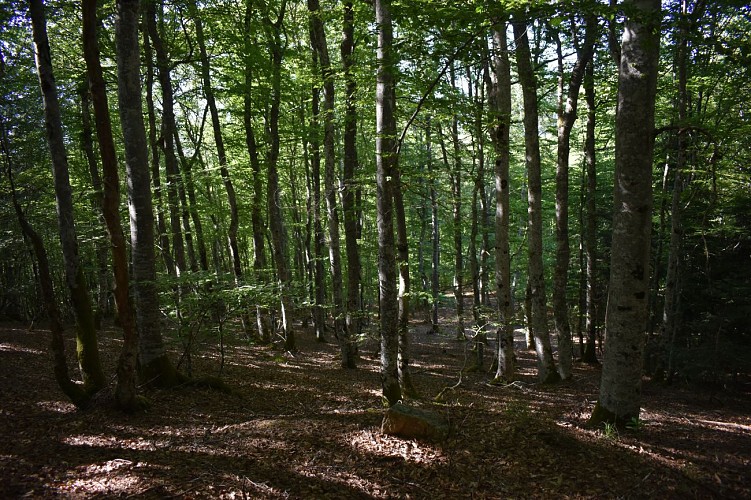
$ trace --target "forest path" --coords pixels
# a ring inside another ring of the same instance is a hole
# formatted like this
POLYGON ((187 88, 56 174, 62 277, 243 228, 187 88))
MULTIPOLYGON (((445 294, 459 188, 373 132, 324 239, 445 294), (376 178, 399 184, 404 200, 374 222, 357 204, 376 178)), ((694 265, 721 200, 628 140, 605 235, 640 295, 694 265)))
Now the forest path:
MULTIPOLYGON (((232 395, 192 388, 147 393, 153 405, 146 413, 125 416, 102 403, 87 411, 76 411, 57 389, 47 348, 50 332, 16 324, 0 325, 0 497, 34 497, 315 498, 751 498, 751 392, 748 385, 716 390, 682 383, 669 387, 645 384, 643 420, 634 430, 588 429, 585 423, 598 394, 599 368, 576 364, 572 381, 549 387, 536 385, 533 356, 519 349, 520 381, 508 387, 490 386, 488 370, 463 374, 461 386, 445 392, 441 403, 432 400, 443 388, 456 384, 468 347, 453 339, 453 328, 444 327, 445 334, 428 335, 426 324, 413 324, 413 376, 423 399, 409 402, 443 414, 454 426, 446 443, 425 443, 381 435, 379 429, 383 411, 374 338, 363 343, 358 371, 339 369, 337 345, 316 343, 308 332, 298 334, 300 352, 293 355, 227 338, 223 378, 236 390, 232 395)), ((220 364, 216 339, 206 335, 192 361, 195 375, 216 375, 220 364)), ((116 329, 106 329, 100 343, 107 373, 113 373, 120 343, 116 329)), ((492 349, 487 348, 486 369, 491 361, 492 349)), ((518 347, 523 347, 523 336, 517 331, 518 347)))

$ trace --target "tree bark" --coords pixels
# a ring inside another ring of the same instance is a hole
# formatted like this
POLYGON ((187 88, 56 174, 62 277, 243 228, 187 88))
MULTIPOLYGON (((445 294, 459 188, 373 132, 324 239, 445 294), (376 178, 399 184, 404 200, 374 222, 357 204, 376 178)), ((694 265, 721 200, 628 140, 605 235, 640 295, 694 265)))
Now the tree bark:
MULTIPOLYGON (((252 62, 249 55, 251 46, 250 27, 252 16, 251 2, 247 1, 244 20, 245 32, 245 82, 243 98, 243 115, 246 144, 249 155, 253 178, 252 183, 253 189, 251 215, 251 223, 253 234, 253 267, 256 279, 263 284, 267 265, 264 241, 265 231, 262 209, 263 205, 263 178, 252 120, 253 113, 252 106, 252 62)), ((256 305, 256 321, 257 333, 262 342, 267 343, 271 342, 271 328, 268 308, 261 304, 256 305)))
MULTIPOLYGON (((597 34, 597 19, 593 14, 586 15, 585 38, 581 47, 575 39, 577 58, 570 75, 564 103, 564 76, 562 48, 559 37, 557 39, 559 75, 559 90, 557 132, 556 205, 556 261, 554 270, 553 307, 556 334, 558 339, 559 367, 561 378, 565 380, 571 378, 573 355, 571 333, 566 294, 570 256, 568 210, 569 200, 569 163, 571 130, 577 118, 578 97, 586 66, 593 55, 595 39, 597 34)), ((572 32, 576 33, 578 27, 571 25, 572 32)))
POLYGON ((342 272, 339 223, 339 216, 337 206, 337 194, 339 182, 336 170, 334 118, 335 107, 334 76, 330 61, 322 15, 318 0, 308 0, 307 4, 310 12, 310 32, 311 44, 318 57, 319 66, 323 83, 324 105, 323 123, 324 135, 325 196, 327 209, 329 234, 329 261, 332 284, 334 327, 335 337, 339 340, 341 355, 341 365, 345 368, 353 368, 355 364, 355 348, 346 325, 345 310, 342 294, 342 272))
MULTIPOLYGON (((70 377, 65 353, 64 336, 64 329, 54 289, 47 253, 42 239, 28 222, 17 198, 13 175, 13 168, 7 134, 5 128, 5 117, 0 115, 0 148, 3 157, 10 186, 11 198, 15 212, 23 233, 30 241, 38 266, 38 279, 45 308, 49 319, 51 336, 50 349, 52 355, 54 375, 59 387, 77 408, 84 408, 89 403, 91 395, 86 392, 85 388, 75 383, 70 377)), ((3 75, 2 56, 0 52, 0 80, 3 75)))
POLYGON ((512 381, 515 375, 513 308, 511 297, 511 279, 509 238, 510 194, 510 150, 511 84, 509 56, 506 34, 506 21, 502 20, 493 30, 493 37, 496 51, 493 61, 496 82, 491 81, 489 71, 484 74, 485 82, 488 89, 490 115, 492 127, 491 139, 494 149, 496 203, 495 220, 495 270, 496 294, 500 325, 497 331, 497 356, 498 360, 495 379, 501 381, 512 381))
POLYGON ((526 23, 517 19, 512 22, 516 41, 517 66, 523 94, 526 162, 528 173, 528 284, 531 297, 531 306, 529 327, 534 338, 537 357, 538 379, 544 383, 554 383, 561 379, 555 368, 548 329, 546 298, 542 249, 542 205, 541 166, 538 131, 538 109, 536 80, 532 65, 526 23))
POLYGON ((30 0, 29 9, 32 25, 37 72, 43 101, 46 137, 51 156, 54 187, 57 209, 59 234, 65 266, 66 283, 70 291, 74 314, 77 326, 77 354, 86 393, 92 394, 105 387, 107 383, 100 361, 92 304, 78 254, 78 242, 74 220, 72 192, 70 182, 66 149, 56 84, 54 77, 46 25, 46 19, 42 0, 30 0))
POLYGON ((390 9, 390 0, 374 0, 376 23, 378 27, 376 90, 376 167, 378 250, 380 328, 381 340, 381 376, 383 395, 391 407, 402 399, 398 370, 398 305, 393 215, 392 175, 396 161, 396 132, 394 92, 395 85, 394 74, 396 70, 393 43, 393 30, 390 9))
POLYGON ((284 49, 281 38, 282 27, 287 4, 286 0, 283 0, 276 21, 271 25, 273 36, 270 46, 272 61, 271 88, 271 100, 268 121, 269 150, 267 157, 267 199, 273 258, 276 267, 281 307, 281 318, 285 351, 296 351, 296 346, 294 332, 291 325, 291 319, 293 315, 293 305, 290 294, 290 279, 286 254, 283 219, 281 209, 281 203, 278 172, 277 168, 280 144, 279 129, 279 119, 281 92, 281 68, 284 49))
POLYGON ((343 129, 343 171, 342 204, 344 219, 345 242, 347 259, 346 327, 351 341, 357 338, 361 330, 360 305, 361 265, 357 237, 358 216, 355 195, 357 184, 355 177, 358 167, 357 144, 357 119, 356 96, 357 84, 352 72, 354 52, 354 13, 352 0, 344 1, 343 36, 341 44, 341 56, 344 74, 345 88, 345 109, 343 129))
POLYGON ((431 213, 431 296, 432 301, 431 308, 431 334, 437 334, 439 329, 438 320, 439 299, 440 287, 440 240, 439 215, 435 176, 434 172, 432 147, 431 138, 431 129, 430 118, 426 128, 426 146, 428 157, 428 167, 431 213))
POLYGON ((585 98, 587 106, 587 117, 585 147, 586 181, 586 213, 585 236, 586 274, 586 316, 585 327, 587 342, 583 354, 582 361, 589 364, 597 364, 596 348, 597 308, 598 291, 597 280, 597 213, 596 209, 597 189, 595 135, 596 118, 594 76, 594 63, 590 62, 587 67, 584 82, 585 98))
POLYGON ((175 369, 167 356, 161 333, 159 301, 156 279, 154 224, 146 136, 143 120, 140 73, 140 53, 138 40, 139 0, 117 0, 116 40, 119 111, 123 135, 130 214, 132 268, 136 306, 136 317, 139 334, 139 358, 141 379, 146 384, 160 386, 174 386, 183 379, 175 369))
POLYGON ((614 211, 610 282, 606 318, 607 339, 598 402, 591 417, 592 423, 609 422, 624 424, 639 416, 641 398, 642 358, 647 318, 647 304, 652 203, 652 175, 654 115, 659 49, 660 0, 631 0, 625 6, 630 8, 623 36, 619 71, 618 112, 616 118, 616 147, 614 211))
POLYGON ((100 155, 102 159, 103 179, 102 211, 106 223, 112 255, 112 265, 114 276, 114 295, 120 324, 123 331, 123 345, 119 359, 117 371, 118 380, 115 392, 115 398, 119 407, 126 411, 134 411, 143 407, 143 400, 138 397, 136 384, 137 380, 138 333, 135 322, 135 316, 130 297, 129 273, 126 242, 120 218, 120 184, 119 171, 112 131, 108 100, 100 60, 97 36, 97 0, 82 0, 83 26, 83 42, 88 78, 92 100, 100 155))
MULTIPOLYGON (((458 129, 458 116, 455 112, 452 116, 451 133, 454 158, 454 167, 449 174, 451 182, 453 214, 453 230, 455 258, 454 263, 454 277, 453 284, 458 324, 457 329, 457 339, 466 339, 464 320, 463 280, 464 264, 462 246, 462 201, 461 197, 462 179, 462 168, 461 153, 458 129)), ((455 87, 455 73, 453 63, 449 69, 451 85, 455 87)))

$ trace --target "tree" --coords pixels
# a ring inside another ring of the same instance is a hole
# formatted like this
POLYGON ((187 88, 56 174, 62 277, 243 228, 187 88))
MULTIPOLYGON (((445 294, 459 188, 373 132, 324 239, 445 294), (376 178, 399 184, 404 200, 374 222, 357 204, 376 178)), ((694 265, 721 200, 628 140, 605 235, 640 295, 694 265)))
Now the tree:
POLYGON ((100 362, 94 317, 90 296, 78 253, 78 241, 73 212, 73 200, 57 88, 53 72, 44 8, 42 0, 29 0, 29 12, 32 23, 37 71, 44 107, 46 137, 52 160, 52 168, 57 209, 59 232, 65 266, 66 283, 70 291, 77 328, 77 353, 84 384, 84 390, 89 394, 95 393, 106 386, 107 382, 100 362))
POLYGON ((100 61, 96 27, 97 23, 96 0, 82 0, 83 26, 83 43, 89 84, 93 104, 98 144, 103 167, 103 177, 102 210, 107 228, 112 256, 112 267, 114 275, 114 296, 124 340, 117 368, 118 380, 115 396, 118 405, 126 411, 132 411, 140 408, 144 402, 137 396, 136 381, 137 375, 136 371, 138 348, 138 333, 129 293, 129 275, 126 242, 119 215, 120 195, 120 185, 119 172, 112 130, 105 84, 100 61))
POLYGON ((161 334, 159 300, 156 277, 154 222, 145 127, 143 120, 140 72, 140 51, 138 39, 139 0, 117 0, 116 41, 118 88, 118 105, 123 137, 128 193, 131 234, 131 256, 137 324, 139 331, 139 359, 141 379, 147 384, 159 386, 173 386, 183 379, 169 361, 161 334))
POLYGON ((516 44, 517 67, 523 95, 526 163, 528 171, 528 283, 531 305, 529 327, 534 338, 538 369, 538 379, 544 383, 554 383, 561 379, 555 368, 547 324, 547 310, 542 249, 542 195, 540 150, 538 132, 538 118, 537 85, 532 65, 526 23, 517 17, 512 22, 516 44))
POLYGON ((579 92, 587 64, 593 56, 595 39, 597 35, 597 20, 593 13, 587 13, 585 17, 584 43, 579 44, 575 16, 572 16, 571 27, 573 44, 578 55, 570 74, 567 92, 564 91, 564 61, 560 38, 556 32, 557 51, 559 72, 558 98, 556 192, 556 261, 554 269, 553 306, 556 333, 558 341, 560 375, 564 380, 571 377, 572 363, 572 344, 567 302, 566 298, 570 253, 568 222, 570 136, 577 114, 579 92))
POLYGON ((660 2, 656 0, 630 0, 624 5, 630 8, 622 39, 618 83, 618 111, 616 117, 616 156, 613 231, 610 278, 606 318, 607 340, 598 402, 589 420, 594 423, 607 422, 622 424, 639 417, 643 351, 647 317, 647 304, 652 204, 652 163, 655 102, 659 49, 660 2))
POLYGON ((378 33, 376 85, 376 188, 378 239, 378 264, 380 297, 379 301, 381 348, 381 378, 383 394, 389 405, 393 405, 400 401, 402 397, 398 372, 398 307, 397 300, 395 245, 394 239, 392 182, 390 178, 396 162, 396 137, 394 80, 395 62, 393 43, 393 29, 390 8, 390 0, 374 0, 375 14, 378 33))
POLYGON ((489 71, 485 72, 484 79, 488 90, 490 114, 492 127, 491 140, 493 144, 495 156, 495 187, 496 197, 495 226, 495 271, 496 295, 500 324, 497 333, 497 356, 498 360, 495 379, 507 381, 513 379, 515 370, 514 362, 513 315, 513 308, 511 300, 511 259, 509 246, 510 194, 510 153, 509 134, 511 114, 511 85, 510 68, 506 30, 507 21, 502 19, 493 30, 493 37, 496 51, 493 58, 495 81, 491 80, 489 71))

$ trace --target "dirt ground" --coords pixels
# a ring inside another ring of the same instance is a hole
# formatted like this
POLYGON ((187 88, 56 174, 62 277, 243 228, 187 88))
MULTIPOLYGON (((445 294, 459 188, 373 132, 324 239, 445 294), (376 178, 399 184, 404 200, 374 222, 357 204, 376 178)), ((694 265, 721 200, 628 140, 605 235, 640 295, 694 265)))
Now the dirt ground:
MULTIPOLYGON (((630 430, 587 427, 586 422, 597 397, 600 368, 576 364, 573 380, 553 386, 536 385, 533 354, 523 349, 523 333, 517 332, 520 381, 508 386, 489 386, 492 343, 486 350, 484 370, 460 375, 470 344, 454 340, 453 330, 429 336, 426 324, 413 324, 413 375, 422 399, 407 402, 443 415, 452 425, 447 442, 427 443, 382 435, 379 428, 383 414, 375 339, 364 342, 357 371, 339 368, 336 343, 315 343, 310 332, 298 328, 299 351, 292 356, 274 348, 249 345, 240 339, 226 338, 223 378, 235 391, 231 394, 190 387, 146 393, 152 404, 148 412, 126 416, 111 408, 106 397, 91 409, 79 412, 66 400, 54 382, 48 349, 49 333, 39 326, 29 332, 28 325, 0 325, 0 497, 299 498, 751 498, 751 387, 738 383, 731 387, 699 387, 682 382, 669 387, 645 382, 642 421, 630 430), (444 388, 454 386, 439 401, 433 400, 444 388)), ((205 334, 192 361, 194 375, 217 375, 221 364, 217 339, 205 334)), ((118 331, 110 328, 101 335, 102 358, 111 374, 120 344, 118 331)), ((175 343, 172 356, 176 363, 182 349, 175 343)))

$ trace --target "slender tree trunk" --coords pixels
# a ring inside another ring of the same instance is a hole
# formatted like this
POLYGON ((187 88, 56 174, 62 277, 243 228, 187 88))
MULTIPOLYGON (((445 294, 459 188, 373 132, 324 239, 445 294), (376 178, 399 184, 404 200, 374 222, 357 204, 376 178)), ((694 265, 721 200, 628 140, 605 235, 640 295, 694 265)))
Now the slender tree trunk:
POLYGON ((148 34, 148 30, 145 26, 143 30, 144 44, 144 58, 146 62, 146 100, 149 128, 148 142, 151 150, 151 181, 153 185, 157 235, 161 254, 167 273, 171 276, 175 276, 175 265, 170 249, 171 245, 167 232, 164 215, 160 167, 160 150, 153 93, 154 75, 154 68, 151 42, 148 34))
POLYGON ((147 384, 161 386, 172 386, 184 380, 175 369, 167 356, 161 333, 159 299, 156 281, 154 223, 146 139, 142 110, 140 69, 140 53, 138 41, 139 0, 117 0, 116 39, 119 111, 123 136, 130 213, 132 268, 137 322, 139 334, 139 361, 142 380, 147 384))
POLYGON ((536 80, 532 66, 526 25, 523 21, 515 20, 513 25, 516 42, 517 66, 523 94, 526 162, 528 171, 528 237, 529 285, 531 297, 531 315, 529 327, 534 337, 538 364, 538 379, 544 383, 554 383, 561 379, 556 370, 548 331, 547 310, 542 249, 542 205, 541 166, 538 131, 538 112, 536 80))
POLYGON ((31 17, 37 70, 44 108, 46 137, 52 160, 52 169, 57 209, 59 233, 65 266, 66 283, 70 291, 74 314, 77 326, 77 354, 86 393, 92 394, 105 387, 107 383, 100 362, 94 317, 91 301, 78 253, 78 242, 73 213, 73 203, 61 116, 56 84, 53 73, 44 9, 42 0, 29 0, 29 13, 31 17))
MULTIPOLYGON (((454 168, 450 172, 452 195, 453 213, 455 265, 454 270, 454 294, 458 321, 457 334, 457 339, 465 339, 463 284, 464 264, 462 246, 462 201, 461 197, 462 177, 462 170, 461 151, 458 130, 458 116, 455 112, 452 117, 451 133, 454 157, 454 168)), ((455 77, 453 65, 449 68, 451 85, 455 87, 455 77)))
MULTIPOLYGON (((185 251, 179 207, 180 207, 177 186, 181 181, 174 146, 174 132, 176 128, 174 109, 174 98, 170 72, 170 64, 167 53, 157 26, 157 19, 156 2, 147 2, 146 22, 156 57, 159 80, 162 93, 162 136, 160 142, 164 155, 167 185, 167 198, 172 246, 174 254, 175 274, 179 278, 187 269, 185 251)), ((180 298, 181 292, 178 292, 178 309, 180 298)), ((162 8, 161 1, 158 7, 162 8)))
POLYGON ((83 0, 83 42, 89 84, 92 98, 99 149, 103 167, 103 182, 102 211, 106 223, 112 255, 112 266, 114 274, 114 295, 120 324, 123 331, 123 345, 119 359, 117 371, 118 380, 115 392, 116 401, 119 407, 126 411, 133 411, 143 407, 143 400, 138 397, 136 385, 137 379, 138 332, 136 327, 135 316, 130 297, 129 274, 126 241, 120 218, 120 184, 119 171, 112 131, 108 100, 100 61, 97 34, 97 0, 83 0))
MULTIPOLYGON (((557 39, 558 66, 559 70, 557 140, 556 197, 556 262, 554 270, 553 309, 558 346, 560 375, 563 380, 571 378, 573 356, 571 334, 566 293, 567 288, 570 254, 568 213, 569 197, 569 163, 571 130, 577 118, 578 97, 586 66, 592 57, 597 30, 597 20, 594 15, 586 15, 585 39, 581 47, 575 39, 577 59, 571 72, 564 103, 564 81, 563 56, 560 39, 557 39)), ((577 27, 572 25, 572 31, 576 34, 577 27)))
MULTIPOLYGON (((256 279, 260 282, 264 282, 267 274, 267 265, 264 241, 265 229, 262 211, 263 205, 263 178, 252 120, 253 113, 252 106, 252 62, 249 55, 252 42, 250 36, 250 25, 252 17, 251 1, 247 1, 244 20, 245 32, 244 46, 246 55, 245 64, 245 76, 243 114, 246 144, 249 155, 253 177, 252 182, 253 190, 251 214, 251 222, 253 233, 253 267, 256 279)), ((271 342, 271 328, 268 308, 261 304, 256 304, 256 324, 258 337, 265 343, 271 342)))
POLYGON ((433 165, 433 158, 431 138, 431 126, 429 120, 426 129, 426 146, 428 158, 428 169, 431 210, 431 295, 432 302, 431 309, 431 333, 437 334, 439 329, 438 318, 440 283, 440 239, 439 216, 438 204, 436 186, 436 182, 433 165))
MULTIPOLYGON (((50 348, 53 359, 53 369, 56 381, 63 392, 78 408, 83 408, 89 403, 91 395, 86 392, 85 388, 75 383, 70 377, 65 353, 64 336, 64 330, 54 289, 47 253, 42 239, 28 222, 17 198, 13 175, 13 168, 7 134, 5 128, 5 117, 0 115, 0 147, 10 186, 10 193, 14 209, 23 233, 30 241, 38 266, 38 279, 43 300, 50 324, 51 338, 50 348)), ((3 76, 2 54, 0 52, 0 81, 3 76)))
POLYGON ((660 0, 630 0, 625 6, 632 15, 626 21, 622 43, 619 72, 618 95, 619 108, 616 118, 616 154, 613 233, 610 282, 606 317, 607 339, 598 402, 591 417, 591 423, 610 422, 624 424, 639 416, 641 399, 642 359, 647 318, 647 299, 649 280, 649 261, 652 206, 652 175, 654 115, 659 49, 660 0))
MULTIPOLYGON (((103 190, 101 177, 99 173, 92 136, 93 132, 91 124, 91 100, 89 96, 89 85, 83 84, 81 91, 81 139, 83 151, 89 170, 93 192, 91 197, 92 207, 98 214, 103 233, 106 232, 104 218, 102 212, 102 206, 103 190)), ((108 305, 109 287, 108 244, 105 237, 95 243, 97 266, 97 304, 95 316, 95 325, 98 331, 101 327, 102 317, 107 313, 108 305)))
POLYGON ((187 197, 187 203, 188 211, 196 237, 195 239, 198 250, 198 265, 202 271, 208 271, 209 267, 208 261, 208 257, 202 223, 198 212, 195 188, 192 172, 192 164, 201 150, 196 151, 192 157, 188 158, 184 155, 179 136, 176 132, 175 137, 175 142, 176 150, 181 161, 185 184, 185 190, 187 197))
POLYGON ((587 67, 584 83, 585 97, 587 107, 587 117, 585 147, 586 181, 586 213, 585 236, 586 271, 586 318, 585 327, 587 342, 583 352, 582 361, 591 364, 597 364, 596 350, 597 306, 597 216, 596 207, 597 191, 595 133, 596 118, 594 76, 594 65, 592 61, 587 67))
MULTIPOLYGON (((356 183, 355 175, 358 168, 357 145, 357 136, 356 81, 352 72, 354 49, 354 13, 352 0, 346 0, 344 4, 343 35, 341 46, 341 56, 344 73, 345 87, 345 109, 343 129, 343 176, 342 197, 347 265, 346 325, 350 340, 356 339, 362 329, 359 311, 360 301, 361 267, 357 236, 357 209, 355 197, 356 183)), ((351 367, 354 368, 355 361, 353 357, 351 367)))
POLYGON ((281 320, 284 339, 284 350, 289 351, 296 351, 296 346, 294 332, 291 325, 291 320, 294 315, 293 304, 290 295, 290 279, 286 254, 283 218, 282 219, 279 179, 277 167, 280 145, 279 128, 278 130, 281 93, 281 68, 284 49, 281 38, 282 27, 287 4, 286 0, 282 0, 277 20, 272 24, 273 40, 270 47, 272 59, 271 90, 271 101, 268 122, 269 150, 267 157, 267 199, 273 258, 276 267, 281 306, 281 320))
POLYGON ((413 383, 409 366, 411 357, 410 350, 409 327, 410 305, 410 290, 411 284, 409 268, 409 256, 406 214, 404 205, 401 181, 401 175, 397 157, 392 175, 392 189, 396 219, 396 241, 397 251, 396 255, 399 278, 398 295, 398 322, 399 340, 398 363, 399 378, 403 394, 412 397, 417 397, 417 392, 413 383))
POLYGON ((324 261, 324 234, 322 226, 321 207, 320 158, 320 141, 318 135, 318 118, 320 111, 320 91, 319 87, 313 87, 312 92, 311 110, 312 108, 311 128, 315 133, 311 140, 311 170, 313 198, 313 234, 314 266, 313 270, 314 278, 314 300, 313 317, 316 340, 320 342, 326 342, 326 337, 325 290, 324 261))
POLYGON ((339 182, 336 170, 334 123, 335 101, 333 75, 329 56, 324 26, 321 17, 321 12, 318 0, 308 0, 308 8, 310 12, 310 30, 311 44, 318 57, 319 66, 323 82, 324 100, 324 113, 323 117, 324 139, 325 191, 329 231, 329 257, 332 286, 335 337, 339 340, 342 359, 341 363, 343 368, 351 368, 355 366, 355 348, 346 325, 345 311, 342 293, 342 273, 339 222, 339 216, 337 208, 337 195, 339 182))
POLYGON ((497 54, 493 59, 496 81, 492 82, 489 71, 485 71, 484 77, 488 92, 492 132, 491 137, 495 154, 495 181, 496 201, 495 224, 495 270, 496 294, 500 325, 497 331, 497 356, 498 360, 495 379, 499 381, 509 381, 514 379, 515 373, 513 306, 511 298, 511 279, 509 237, 510 191, 510 146, 511 88, 510 66, 506 32, 506 20, 493 29, 493 37, 497 54))
POLYGON ((393 30, 390 11, 390 0, 374 0, 375 14, 378 31, 376 88, 376 169, 378 245, 379 296, 381 346, 381 376, 383 395, 391 406, 402 400, 398 369, 398 304, 393 217, 392 213, 393 207, 392 183, 389 179, 396 163, 396 132, 394 92, 395 82, 393 73, 396 69, 393 45, 393 30))

